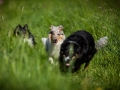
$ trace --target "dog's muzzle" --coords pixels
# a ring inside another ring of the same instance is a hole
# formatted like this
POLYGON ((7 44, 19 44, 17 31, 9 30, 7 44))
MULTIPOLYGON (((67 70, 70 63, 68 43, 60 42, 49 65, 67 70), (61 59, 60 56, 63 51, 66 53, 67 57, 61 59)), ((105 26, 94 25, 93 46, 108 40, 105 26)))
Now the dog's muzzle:
POLYGON ((54 39, 53 42, 55 45, 57 43, 57 39, 54 39))
POLYGON ((74 63, 76 58, 75 56, 72 57, 68 56, 64 58, 65 62, 65 65, 68 67, 74 63))
POLYGON ((65 57, 65 62, 66 66, 70 66, 70 62, 68 61, 70 61, 70 57, 68 56, 69 57, 65 57))

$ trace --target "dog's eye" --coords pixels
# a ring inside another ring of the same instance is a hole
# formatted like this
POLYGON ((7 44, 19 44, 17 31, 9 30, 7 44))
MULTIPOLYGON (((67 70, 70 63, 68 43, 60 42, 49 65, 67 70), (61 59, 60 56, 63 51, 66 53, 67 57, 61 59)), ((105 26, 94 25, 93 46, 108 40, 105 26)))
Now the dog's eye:
POLYGON ((68 53, 68 50, 65 51, 68 53))
POLYGON ((61 35, 63 35, 62 33, 61 35))
POLYGON ((53 31, 50 31, 50 34, 54 34, 53 31))
POLYGON ((77 55, 75 54, 77 53, 73 52, 73 56, 77 55))
POLYGON ((63 54, 63 52, 60 53, 63 54))
POLYGON ((21 33, 17 32, 17 36, 18 35, 21 33))
POLYGON ((58 35, 60 35, 59 33, 58 35))
POLYGON ((53 35, 55 35, 53 31, 52 34, 53 35))
POLYGON ((67 51, 65 52, 66 56, 69 52, 67 51))
POLYGON ((64 53, 63 56, 64 57, 65 57, 64 53))

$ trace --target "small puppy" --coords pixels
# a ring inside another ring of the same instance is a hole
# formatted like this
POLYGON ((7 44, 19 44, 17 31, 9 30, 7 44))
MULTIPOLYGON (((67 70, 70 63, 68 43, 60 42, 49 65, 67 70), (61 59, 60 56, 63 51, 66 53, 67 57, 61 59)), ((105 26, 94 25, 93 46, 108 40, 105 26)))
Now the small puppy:
POLYGON ((97 51, 96 47, 95 49, 95 44, 94 40, 92 36, 89 32, 82 30, 80 30, 76 32, 67 37, 61 45, 60 52, 59 60, 60 64, 60 67, 61 71, 65 71, 65 72, 70 70, 71 72, 75 72, 79 70, 81 65, 84 63, 85 63, 84 70, 86 69, 86 68, 89 64, 91 60, 97 51))
POLYGON ((29 44, 32 48, 36 43, 34 37, 31 33, 28 28, 28 25, 26 23, 23 27, 20 25, 16 26, 16 27, 14 31, 14 36, 20 37, 23 38, 23 41, 28 43, 28 46, 29 44))
POLYGON ((62 25, 58 26, 55 26, 51 25, 49 35, 48 33, 48 38, 42 38, 42 41, 45 46, 46 51, 48 54, 49 60, 51 63, 52 64, 56 63, 55 62, 55 61, 52 60, 54 59, 58 59, 59 55, 60 47, 62 43, 65 39, 65 36, 63 30, 63 26, 62 25))

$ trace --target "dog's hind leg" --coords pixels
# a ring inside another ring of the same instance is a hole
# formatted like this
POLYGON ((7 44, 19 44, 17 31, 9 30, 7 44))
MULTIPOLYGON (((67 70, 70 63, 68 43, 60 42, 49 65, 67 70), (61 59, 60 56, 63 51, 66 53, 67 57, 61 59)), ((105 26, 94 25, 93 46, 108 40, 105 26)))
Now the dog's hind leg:
POLYGON ((84 70, 83 71, 87 68, 91 60, 94 56, 97 51, 97 49, 95 48, 92 53, 92 54, 88 56, 87 61, 85 63, 84 70))

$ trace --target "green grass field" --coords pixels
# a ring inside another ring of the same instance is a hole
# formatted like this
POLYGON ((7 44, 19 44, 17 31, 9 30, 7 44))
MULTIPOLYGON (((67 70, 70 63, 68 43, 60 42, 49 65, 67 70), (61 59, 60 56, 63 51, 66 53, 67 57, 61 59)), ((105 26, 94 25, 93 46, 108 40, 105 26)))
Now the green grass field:
POLYGON ((101 1, 93 0, 18 0, 20 1, 14 0, 6 0, 0 7, 0 90, 120 90, 120 48, 119 50, 120 44, 120 0, 105 0, 101 1), (67 36, 76 31, 82 29, 89 31, 93 36, 96 41, 101 37, 108 36, 109 40, 108 41, 108 45, 104 48, 98 51, 92 60, 87 70, 83 72, 82 69, 77 73, 71 74, 69 73, 65 74, 61 74, 60 69, 59 71, 59 66, 53 66, 49 64, 45 50, 45 48, 42 43, 41 40, 42 37, 47 37, 49 30, 51 25, 56 25, 54 26, 63 25, 65 35, 67 36), (25 25, 23 24, 28 24, 30 30, 35 37, 37 44, 35 48, 31 48, 27 45, 22 43, 18 38, 13 38, 13 31, 18 24, 25 25))

